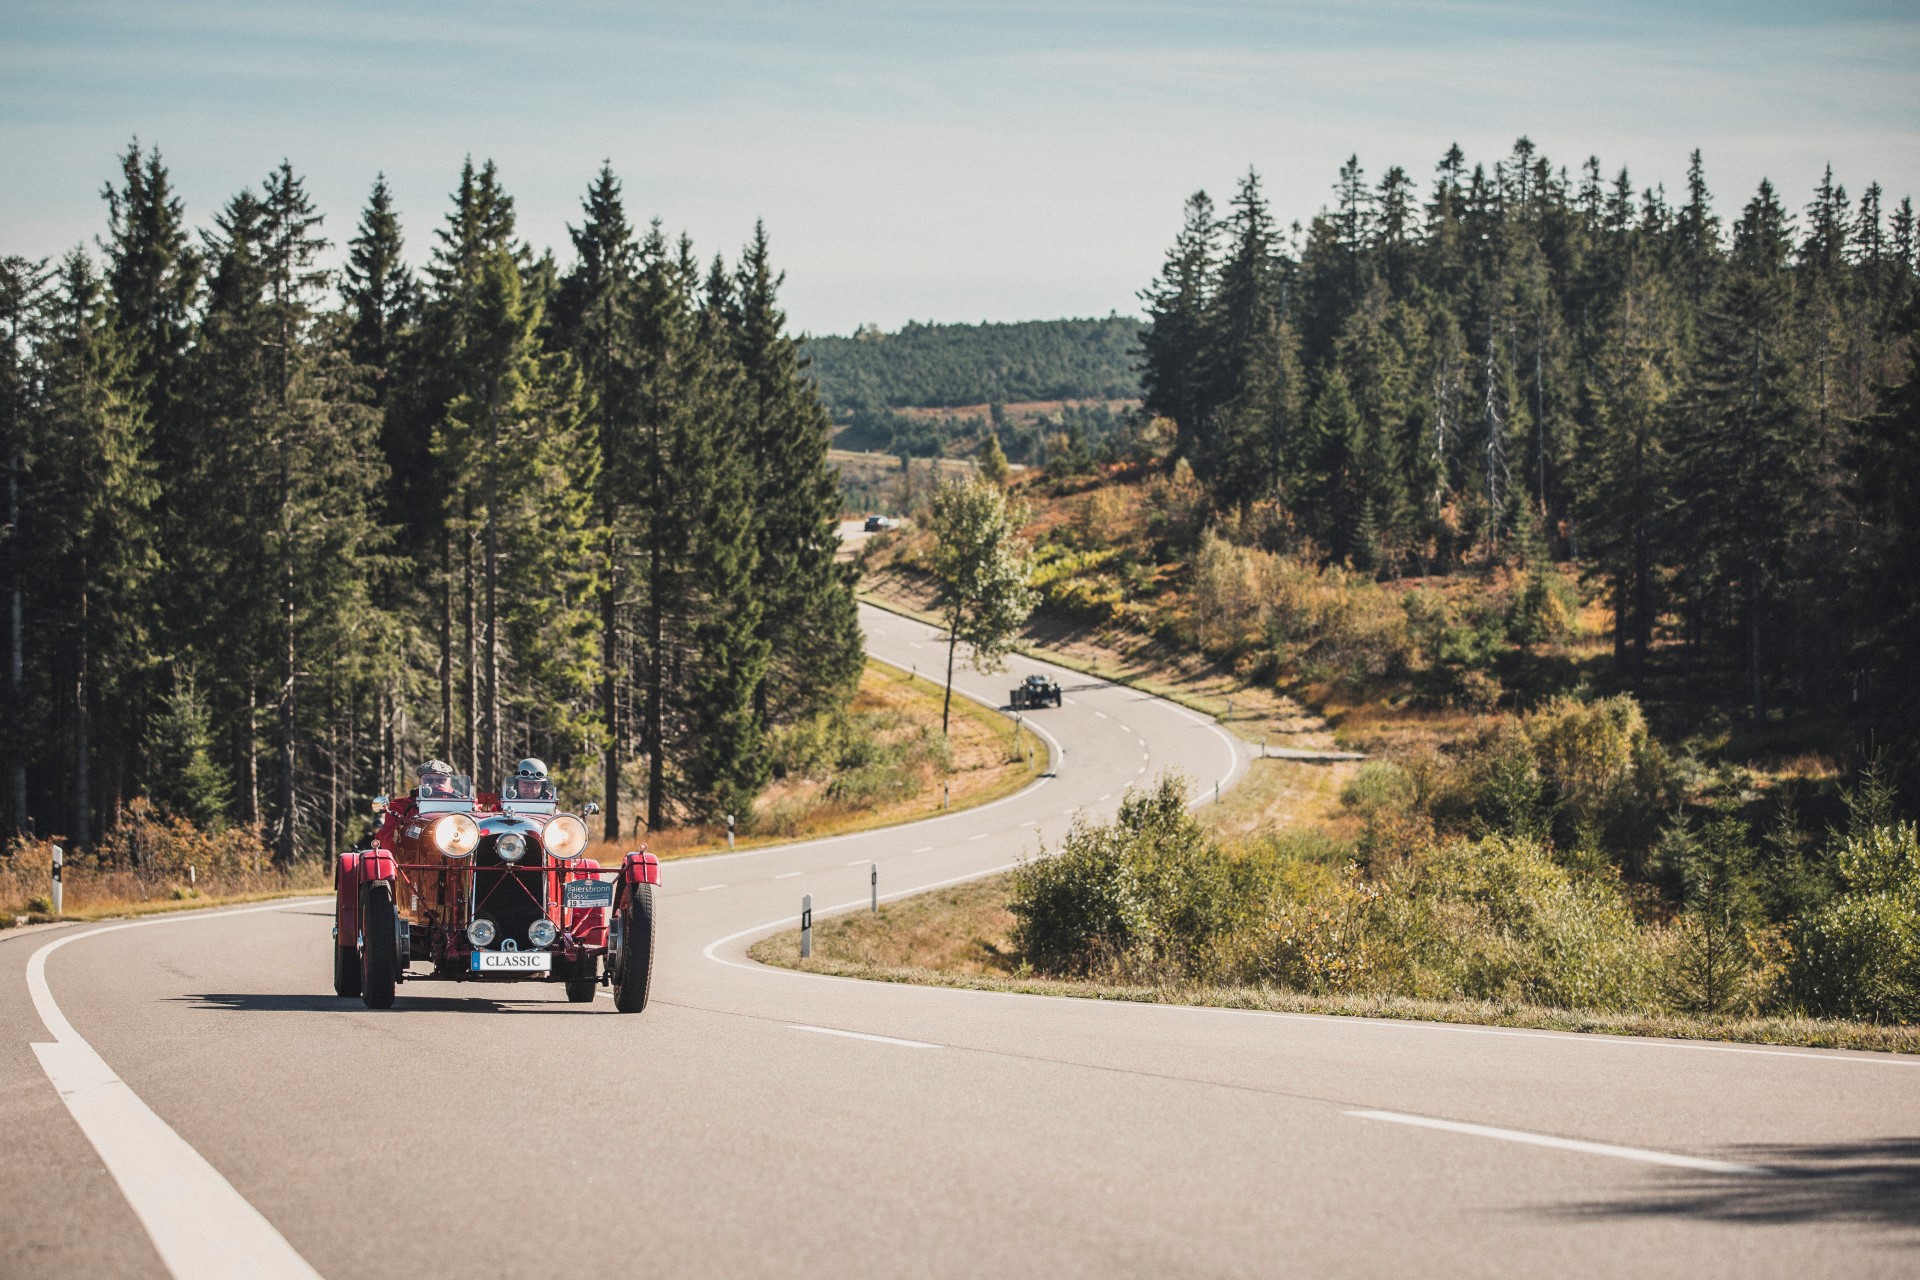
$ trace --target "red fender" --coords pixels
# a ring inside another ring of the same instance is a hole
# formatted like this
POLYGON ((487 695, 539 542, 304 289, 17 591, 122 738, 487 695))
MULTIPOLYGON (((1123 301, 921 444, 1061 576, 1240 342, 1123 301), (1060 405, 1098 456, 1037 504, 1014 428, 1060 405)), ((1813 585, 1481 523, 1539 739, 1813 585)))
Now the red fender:
POLYGON ((644 850, 626 853, 622 863, 615 902, 615 910, 621 909, 633 886, 642 884, 659 885, 659 863, 657 857, 644 850))
POLYGON ((335 870, 336 916, 336 945, 353 946, 358 933, 358 905, 359 863, 363 855, 358 851, 340 853, 335 870))
POLYGON ((335 880, 336 902, 337 945, 353 946, 359 930, 358 916, 359 894, 367 883, 395 880, 397 874, 394 857, 390 850, 376 848, 368 851, 343 852, 337 862, 335 880))

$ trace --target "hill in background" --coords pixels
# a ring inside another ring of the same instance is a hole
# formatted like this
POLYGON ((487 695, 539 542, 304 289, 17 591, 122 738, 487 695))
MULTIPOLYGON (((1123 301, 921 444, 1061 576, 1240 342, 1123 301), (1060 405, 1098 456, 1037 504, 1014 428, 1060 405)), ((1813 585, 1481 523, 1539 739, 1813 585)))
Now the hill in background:
POLYGON ((803 343, 824 400, 838 417, 859 409, 954 408, 990 402, 1132 399, 1140 393, 1134 362, 1142 323, 1135 318, 1112 315, 1103 319, 1062 319, 999 324, 909 324, 894 334, 864 327, 851 336, 809 337, 803 343))
POLYGON ((1055 455, 1083 453, 1118 430, 1140 394, 1135 362, 1143 326, 1138 319, 1113 315, 1103 319, 1061 319, 999 324, 910 324, 894 334, 864 327, 853 335, 807 338, 803 345, 822 396, 839 427, 835 445, 847 450, 923 457, 972 455, 992 431, 1015 464, 1040 464, 1055 455))

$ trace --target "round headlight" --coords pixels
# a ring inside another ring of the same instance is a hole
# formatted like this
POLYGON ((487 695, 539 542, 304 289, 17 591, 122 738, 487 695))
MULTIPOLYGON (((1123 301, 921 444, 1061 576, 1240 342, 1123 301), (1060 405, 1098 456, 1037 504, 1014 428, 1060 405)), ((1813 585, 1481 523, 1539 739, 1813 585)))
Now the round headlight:
POLYGON ((496 851, 501 860, 508 862, 516 862, 522 858, 526 850, 525 836, 515 833, 505 833, 496 838, 496 851))
POLYGON ((435 846, 441 854, 448 857, 463 858, 471 855, 479 842, 481 834, 477 823, 467 814, 451 814, 438 819, 432 830, 432 838, 435 846))
POLYGON ((542 948, 552 945, 558 935, 558 928, 551 920, 544 918, 534 920, 528 931, 529 942, 535 947, 542 948))
POLYGON ((562 814, 551 820, 546 827, 542 837, 543 845, 549 855, 560 860, 570 860, 579 856, 586 847, 588 835, 585 825, 579 818, 569 814, 562 814))
POLYGON ((498 934, 494 921, 484 917, 476 917, 467 927, 467 936, 474 947, 481 948, 489 946, 498 934))

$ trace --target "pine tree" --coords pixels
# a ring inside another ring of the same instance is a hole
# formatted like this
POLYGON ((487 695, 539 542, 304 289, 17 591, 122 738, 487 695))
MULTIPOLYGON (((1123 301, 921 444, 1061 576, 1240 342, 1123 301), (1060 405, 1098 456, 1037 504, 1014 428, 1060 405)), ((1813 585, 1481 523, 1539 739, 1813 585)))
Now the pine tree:
POLYGON ((45 290, 50 273, 45 264, 11 256, 0 260, 0 455, 6 467, 6 507, 0 538, 7 570, 7 641, 8 669, 5 702, 8 729, 4 745, 6 764, 5 821, 0 834, 24 834, 29 812, 27 771, 33 752, 32 700, 26 683, 25 612, 29 589, 29 565, 25 545, 22 503, 26 472, 36 455, 35 384, 34 350, 45 312, 45 290))
POLYGON ((755 566, 751 586, 760 614, 759 638, 768 656, 767 676, 759 685, 754 704, 764 727, 794 721, 846 700, 863 667, 864 653, 851 577, 837 562, 838 476, 827 460, 831 426, 776 300, 782 277, 773 271, 764 228, 758 225, 740 260, 725 307, 735 356, 743 376, 747 421, 744 445, 750 476, 755 566))
POLYGON ((156 566, 149 512, 157 492, 149 452, 150 431, 138 401, 139 377, 118 336, 103 284, 85 255, 76 250, 63 261, 48 309, 46 340, 41 352, 39 406, 32 432, 37 444, 23 503, 29 554, 45 574, 48 611, 58 632, 51 645, 71 770, 66 833, 78 848, 93 844, 94 811, 102 802, 94 765, 103 745, 95 726, 122 724, 130 682, 149 658, 146 594, 156 566))
POLYGON ((188 348, 192 340, 193 314, 202 267, 189 239, 182 201, 173 191, 170 175, 157 149, 144 152, 136 138, 120 160, 122 187, 107 186, 102 193, 109 209, 109 234, 103 246, 108 257, 107 278, 117 326, 148 409, 163 481, 178 474, 192 443, 175 435, 188 429, 178 418, 188 348))
POLYGON ((394 376, 400 344, 415 307, 416 284, 404 258, 404 240, 384 173, 377 178, 355 236, 349 242, 349 256, 342 271, 339 294, 350 316, 347 347, 356 363, 369 370, 376 405, 384 404, 390 379, 394 376))
POLYGON ((1176 431, 1175 454, 1190 459, 1208 448, 1216 380, 1212 367, 1216 354, 1213 325, 1219 230, 1213 204, 1203 190, 1187 198, 1182 227, 1158 277, 1141 295, 1152 326, 1141 336, 1141 387, 1146 410, 1173 421, 1176 431))
POLYGON ((227 820, 231 797, 231 779, 215 762, 217 747, 210 712, 190 669, 175 673, 174 685, 152 723, 148 793, 151 799, 169 813, 184 817, 203 830, 217 829, 227 820))

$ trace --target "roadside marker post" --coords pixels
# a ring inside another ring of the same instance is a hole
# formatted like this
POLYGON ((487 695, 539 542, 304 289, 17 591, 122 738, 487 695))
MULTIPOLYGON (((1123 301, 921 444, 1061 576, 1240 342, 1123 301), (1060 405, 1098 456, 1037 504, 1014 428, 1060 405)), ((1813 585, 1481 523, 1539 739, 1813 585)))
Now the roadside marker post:
POLYGON ((63 913, 63 889, 62 880, 64 853, 63 848, 57 844, 52 847, 51 880, 51 897, 52 913, 57 916, 63 913))
POLYGON ((950 784, 943 782, 943 810, 950 808, 950 784))
POLYGON ((1217 805, 1220 801, 1221 795, 1221 783, 1216 779, 1214 801, 1217 805))
POLYGON ((727 845, 730 850, 734 848, 735 838, 735 814, 729 813, 726 818, 727 824, 727 845))
POLYGON ((871 892, 871 911, 876 915, 878 908, 877 879, 877 861, 871 864, 870 878, 871 892))
POLYGON ((810 958, 811 952, 811 939, 812 917, 811 894, 803 895, 803 903, 801 917, 801 931, 800 954, 802 959, 810 958))

